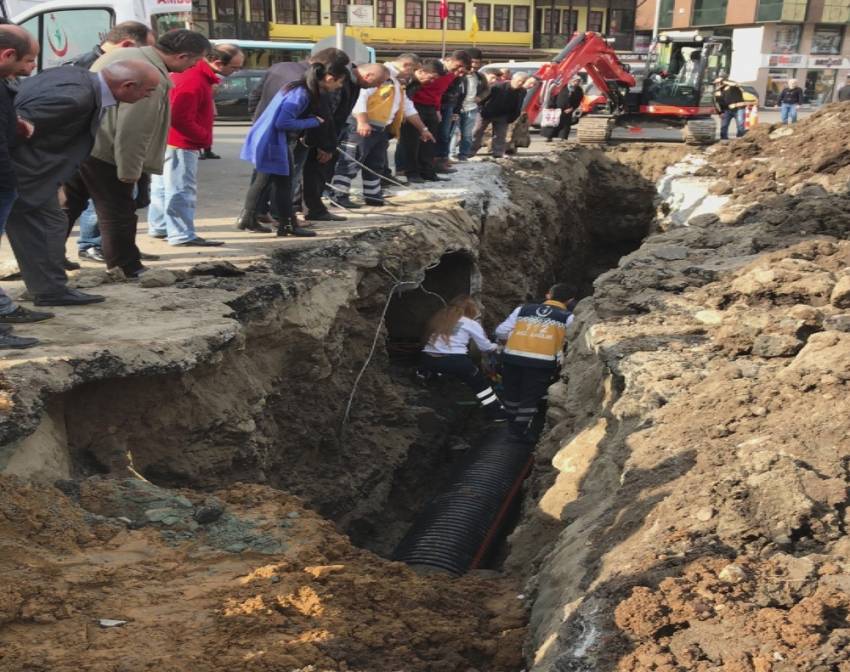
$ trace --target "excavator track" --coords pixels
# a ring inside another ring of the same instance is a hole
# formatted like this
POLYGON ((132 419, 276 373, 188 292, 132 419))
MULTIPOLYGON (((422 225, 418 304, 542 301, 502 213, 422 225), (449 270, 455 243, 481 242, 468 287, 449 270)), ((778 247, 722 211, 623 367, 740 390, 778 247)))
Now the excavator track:
POLYGON ((577 128, 577 138, 580 143, 587 144, 605 144, 610 140, 613 123, 613 118, 604 116, 583 116, 579 121, 577 128))
POLYGON ((682 132, 684 143, 691 145, 704 145, 713 144, 716 140, 716 124, 713 118, 707 119, 693 119, 688 121, 682 132))

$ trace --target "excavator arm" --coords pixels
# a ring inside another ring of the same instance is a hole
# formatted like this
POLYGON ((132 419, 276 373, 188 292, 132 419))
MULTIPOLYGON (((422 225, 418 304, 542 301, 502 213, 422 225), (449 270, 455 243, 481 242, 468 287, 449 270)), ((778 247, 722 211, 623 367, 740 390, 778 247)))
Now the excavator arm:
POLYGON ((551 95, 555 95, 583 68, 602 94, 610 101, 612 109, 619 111, 622 107, 622 88, 628 89, 635 86, 635 78, 621 62, 612 48, 597 32, 587 32, 576 34, 556 57, 550 62, 543 65, 534 76, 542 84, 537 86, 525 109, 530 122, 537 118, 543 105, 542 94, 544 90, 542 83, 551 80, 558 80, 550 90, 551 95))

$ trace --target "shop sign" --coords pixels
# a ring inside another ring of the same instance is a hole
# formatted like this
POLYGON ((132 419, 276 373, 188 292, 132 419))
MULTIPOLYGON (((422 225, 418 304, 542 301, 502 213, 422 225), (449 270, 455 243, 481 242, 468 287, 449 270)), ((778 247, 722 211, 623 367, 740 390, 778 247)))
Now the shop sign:
POLYGON ((846 68, 850 68, 850 59, 839 56, 810 56, 808 60, 808 67, 813 68, 835 69, 846 68))
POLYGON ((806 62, 806 56, 801 54, 768 54, 763 56, 762 66, 773 68, 791 68, 804 67, 806 62))

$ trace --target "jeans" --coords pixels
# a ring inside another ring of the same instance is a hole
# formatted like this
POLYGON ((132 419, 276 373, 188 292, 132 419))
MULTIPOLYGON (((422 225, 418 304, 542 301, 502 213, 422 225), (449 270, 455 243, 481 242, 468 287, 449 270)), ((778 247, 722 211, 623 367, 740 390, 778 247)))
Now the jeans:
POLYGON ((151 201, 148 212, 148 235, 160 237, 166 235, 170 245, 178 245, 197 238, 194 228, 194 220, 197 197, 197 173, 199 157, 199 151, 168 147, 166 151, 162 175, 153 175, 151 182, 151 201))
MULTIPOLYGON (((15 191, 2 191, 0 194, 0 238, 5 228, 6 221, 11 210, 17 195, 15 191)), ((14 311, 18 307, 4 291, 0 288, 0 315, 5 315, 14 311)))
POLYGON ((438 132, 436 136, 437 143, 436 152, 436 158, 443 159, 448 158, 453 129, 455 123, 453 119, 454 113, 454 105, 443 105, 440 110, 441 115, 441 119, 439 123, 438 132))
POLYGON ((77 244, 80 252, 93 247, 101 248, 101 238, 95 208, 93 202, 89 201, 87 209, 80 215, 79 222, 79 226, 80 232, 77 244))
POLYGON ((745 123, 746 113, 744 108, 724 110, 721 116, 721 122, 720 135, 722 140, 728 140, 729 127, 732 120, 735 119, 736 125, 737 137, 742 137, 746 134, 745 123))
POLYGON ((793 123, 792 124, 797 122, 798 108, 797 104, 783 103, 781 105, 781 124, 793 123))
POLYGON ((479 110, 476 108, 469 111, 461 112, 458 124, 460 131, 460 141, 458 145, 457 153, 458 157, 469 158, 473 155, 472 149, 474 140, 474 132, 479 116, 479 110))

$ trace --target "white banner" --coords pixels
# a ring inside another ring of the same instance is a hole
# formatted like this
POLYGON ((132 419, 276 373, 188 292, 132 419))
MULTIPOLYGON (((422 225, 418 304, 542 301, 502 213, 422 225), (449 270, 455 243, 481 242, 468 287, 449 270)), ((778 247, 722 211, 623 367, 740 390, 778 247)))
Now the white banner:
POLYGON ((146 0, 147 14, 149 15, 169 13, 192 13, 192 0, 146 0))

